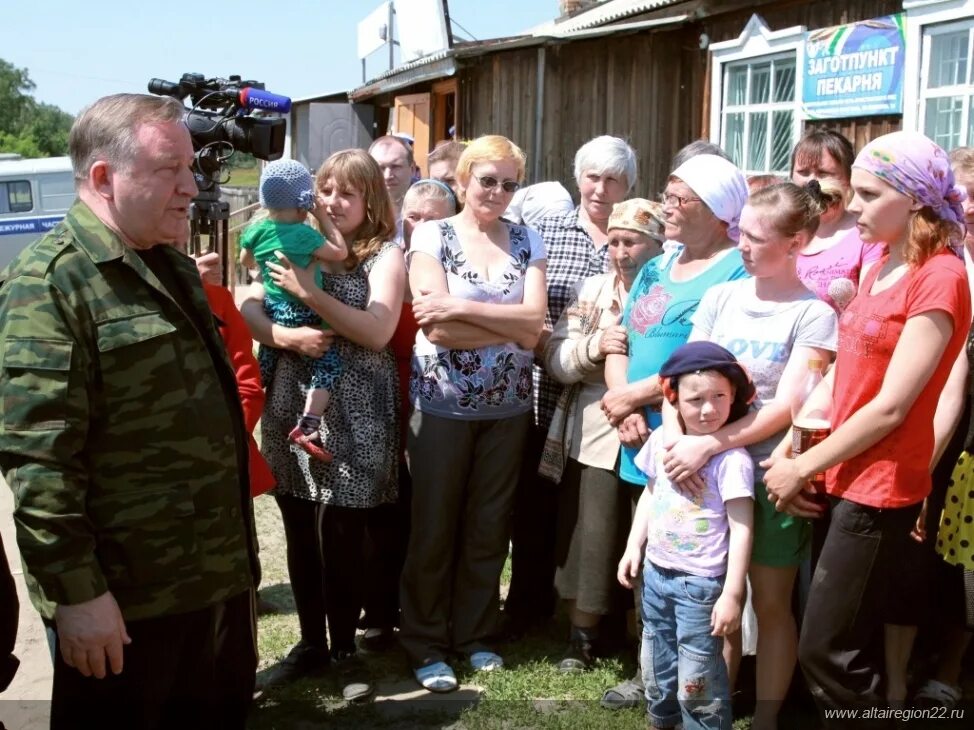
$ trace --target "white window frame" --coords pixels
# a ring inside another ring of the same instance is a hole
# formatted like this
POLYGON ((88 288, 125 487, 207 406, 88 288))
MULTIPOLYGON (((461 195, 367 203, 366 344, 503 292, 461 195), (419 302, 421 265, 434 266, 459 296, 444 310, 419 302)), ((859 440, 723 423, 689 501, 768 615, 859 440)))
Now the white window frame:
MULTIPOLYGON (((792 106, 782 102, 771 102, 765 105, 747 107, 748 112, 790 109, 792 113, 792 136, 794 141, 798 140, 805 117, 802 110, 801 102, 804 74, 803 62, 804 26, 796 26, 772 32, 761 16, 754 13, 738 38, 709 45, 712 61, 710 119, 709 133, 711 142, 723 145, 726 137, 723 102, 726 95, 728 70, 730 66, 792 56, 795 60, 795 96, 792 106)), ((768 170, 745 170, 747 174, 764 173, 768 170)), ((772 144, 769 133, 767 144, 772 144)))
MULTIPOLYGON (((974 86, 958 86, 939 89, 933 94, 925 94, 929 59, 929 35, 964 27, 964 21, 974 21, 974 0, 904 0, 906 36, 906 55, 904 68, 903 129, 924 132, 925 101, 936 96, 974 95, 974 86), (962 90, 955 93, 944 93, 951 90, 962 90)), ((974 58, 970 58, 968 63, 974 63, 974 58)), ((974 140, 968 140, 968 144, 973 144, 974 140)), ((966 121, 966 107, 963 117, 966 121)))
POLYGON ((952 98, 961 97, 963 101, 961 110, 960 135, 956 145, 948 145, 948 147, 970 145, 974 140, 968 138, 970 109, 972 99, 974 99, 974 83, 945 86, 931 90, 927 85, 929 79, 932 39, 936 36, 965 30, 967 37, 967 77, 971 78, 971 65, 974 60, 974 49, 971 44, 974 40, 974 17, 958 21, 925 26, 922 33, 923 43, 922 47, 920 83, 917 120, 917 130, 926 133, 926 121, 927 101, 938 98, 952 98))

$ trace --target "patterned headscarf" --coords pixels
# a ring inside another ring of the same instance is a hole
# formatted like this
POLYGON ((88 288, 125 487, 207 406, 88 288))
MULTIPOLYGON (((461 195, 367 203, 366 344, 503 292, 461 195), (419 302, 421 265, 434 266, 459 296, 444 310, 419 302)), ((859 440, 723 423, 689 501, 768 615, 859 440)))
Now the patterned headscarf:
POLYGON ((616 229, 623 229, 635 231, 662 242, 664 240, 662 207, 660 203, 640 198, 633 198, 614 205, 613 209, 608 220, 607 230, 616 229))
POLYGON ((965 189, 956 185, 948 155, 941 147, 922 134, 915 132, 900 131, 881 136, 868 143, 859 153, 853 166, 875 175, 901 193, 910 197, 922 205, 930 207, 940 218, 954 223, 959 236, 963 237, 965 230, 964 215, 961 203, 967 198, 965 189))
POLYGON ((685 182, 713 213, 718 218, 728 224, 728 237, 735 242, 739 240, 739 231, 738 226, 740 215, 748 196, 748 189, 745 175, 733 163, 722 157, 708 154, 702 154, 690 158, 670 174, 685 182))

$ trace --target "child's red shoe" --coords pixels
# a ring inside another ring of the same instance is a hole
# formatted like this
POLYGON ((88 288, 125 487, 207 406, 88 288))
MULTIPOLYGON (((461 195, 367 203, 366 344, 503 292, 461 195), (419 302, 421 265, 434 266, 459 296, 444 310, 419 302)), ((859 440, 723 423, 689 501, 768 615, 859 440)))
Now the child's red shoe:
POLYGON ((333 454, 322 448, 320 442, 316 439, 302 432, 299 426, 296 426, 289 434, 288 438, 290 442, 295 443, 313 458, 326 463, 333 460, 333 454))

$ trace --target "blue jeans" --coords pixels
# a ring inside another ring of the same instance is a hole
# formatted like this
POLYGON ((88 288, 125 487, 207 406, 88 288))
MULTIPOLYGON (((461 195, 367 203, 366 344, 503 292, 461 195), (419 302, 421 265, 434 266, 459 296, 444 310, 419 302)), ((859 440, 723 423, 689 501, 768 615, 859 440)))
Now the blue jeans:
POLYGON ((730 730, 732 726, 731 704, 727 671, 722 655, 722 638, 711 635, 711 613, 723 587, 724 577, 714 578, 702 577, 660 567, 645 559, 644 564, 642 602, 643 629, 641 653, 641 662, 651 725, 662 728, 673 728, 682 720, 685 730, 730 730))

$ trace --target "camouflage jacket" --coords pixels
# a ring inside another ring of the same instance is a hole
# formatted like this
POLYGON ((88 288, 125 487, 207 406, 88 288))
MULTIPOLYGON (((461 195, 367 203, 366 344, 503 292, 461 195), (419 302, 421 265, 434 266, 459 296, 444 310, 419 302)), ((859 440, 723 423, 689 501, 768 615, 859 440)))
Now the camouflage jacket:
POLYGON ((169 294, 147 265, 82 203, 77 201, 61 224, 25 250, 0 276, 0 467, 15 496, 15 521, 32 600, 43 616, 52 617, 55 604, 78 604, 111 590, 127 621, 195 610, 251 589, 257 570, 245 459, 241 471, 234 419, 243 419, 238 400, 229 410, 220 379, 233 376, 193 261, 168 246, 166 253, 195 306, 205 315, 191 318, 169 294), (204 338, 219 344, 222 361, 215 363, 204 338))

